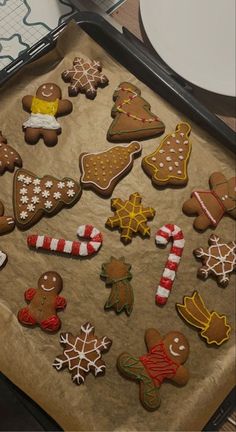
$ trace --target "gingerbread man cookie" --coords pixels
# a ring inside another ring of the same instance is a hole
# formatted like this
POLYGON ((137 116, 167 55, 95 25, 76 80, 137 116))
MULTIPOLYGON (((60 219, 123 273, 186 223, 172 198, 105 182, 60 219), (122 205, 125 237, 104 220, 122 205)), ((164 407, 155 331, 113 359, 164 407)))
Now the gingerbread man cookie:
POLYGON ((23 97, 22 102, 24 110, 30 113, 30 118, 23 123, 23 129, 25 133, 25 139, 28 144, 36 144, 39 140, 42 137, 46 146, 53 146, 57 144, 58 139, 58 135, 61 131, 61 126, 55 117, 63 116, 71 113, 73 108, 72 103, 67 100, 62 100, 61 89, 54 83, 44 83, 36 90, 36 96, 28 95, 23 97))
POLYGON ((184 122, 177 124, 175 131, 165 136, 156 150, 142 159, 142 166, 144 170, 151 178, 154 185, 161 186, 166 186, 170 185, 183 186, 187 184, 188 178, 187 167, 191 151, 191 144, 189 140, 189 136, 191 131, 191 126, 187 123, 184 122))
POLYGON ((9 216, 4 216, 4 207, 2 202, 0 200, 0 235, 1 235, 9 233, 14 230, 15 226, 15 222, 13 218, 9 216))
POLYGON ((61 276, 52 270, 41 275, 38 281, 38 289, 30 288, 25 291, 25 300, 30 304, 18 312, 18 319, 21 324, 32 327, 32 326, 39 325, 41 329, 47 332, 54 332, 60 329, 61 322, 56 313, 57 310, 63 310, 66 306, 66 300, 62 297, 58 295, 62 289, 63 283, 61 276))
POLYGON ((83 58, 76 57, 73 62, 72 68, 65 70, 62 74, 62 79, 66 82, 70 82, 68 89, 69 96, 75 96, 79 93, 84 93, 90 99, 94 99, 97 94, 97 87, 105 87, 109 83, 108 79, 105 75, 101 73, 102 69, 101 63, 98 61, 90 61, 82 59, 83 58))
POLYGON ((236 241, 232 241, 227 243, 220 239, 217 235, 214 234, 210 236, 208 243, 209 243, 209 247, 205 249, 201 248, 201 247, 193 251, 196 258, 201 259, 202 263, 202 267, 200 267, 197 273, 199 277, 203 279, 207 279, 211 275, 216 278, 218 284, 223 287, 227 286, 229 282, 231 273, 236 270, 236 241))
POLYGON ((19 169, 15 174, 13 188, 13 204, 16 223, 19 229, 25 230, 31 227, 35 224, 45 215, 52 216, 59 212, 64 207, 70 207, 76 203, 80 197, 81 193, 81 188, 79 184, 72 179, 67 177, 60 180, 48 175, 42 177, 38 177, 33 173, 24 169, 19 169))
POLYGON ((104 375, 106 367, 105 363, 102 359, 102 353, 109 351, 113 341, 106 337, 98 338, 94 333, 95 328, 88 322, 81 326, 82 327, 78 336, 74 336, 70 333, 61 333, 60 338, 60 344, 64 347, 64 351, 62 355, 58 355, 54 361, 53 365, 58 371, 66 367, 68 368, 73 382, 79 385, 85 382, 86 375, 91 371, 95 376, 104 375))
POLYGON ((163 133, 165 129, 165 125, 163 123, 156 115, 152 113, 150 105, 146 100, 141 97, 141 91, 134 85, 128 82, 122 82, 114 93, 113 98, 115 105, 113 106, 111 114, 114 119, 108 131, 107 136, 108 141, 113 142, 128 142, 134 140, 141 140, 151 138, 159 135, 163 133))
POLYGON ((167 379, 181 386, 185 385, 188 381, 189 377, 189 372, 183 365, 187 360, 189 353, 189 345, 187 339, 182 333, 175 331, 170 332, 162 338, 159 332, 152 328, 145 331, 145 341, 148 349, 148 353, 140 357, 134 356, 128 353, 122 353, 117 360, 117 367, 121 374, 127 378, 139 382, 140 386, 140 392, 139 396, 142 404, 147 410, 153 411, 157 409, 161 402, 159 391, 163 381, 167 379))
POLYGON ((3 173, 7 170, 11 172, 13 172, 15 168, 15 166, 20 167, 22 166, 22 160, 18 152, 17 152, 9 145, 7 145, 7 139, 3 136, 1 130, 0 133, 0 175, 5 174, 3 173))
POLYGON ((233 177, 227 180, 223 174, 219 172, 215 172, 209 177, 210 190, 201 190, 193 191, 190 199, 187 200, 183 205, 183 212, 188 215, 198 215, 195 219, 193 225, 197 230, 204 230, 211 226, 216 227, 224 215, 227 214, 236 219, 236 177, 233 177))
POLYGON ((130 243, 135 233, 139 233, 143 236, 150 236, 150 227, 147 226, 148 219, 152 219, 155 215, 155 210, 150 207, 145 208, 141 203, 142 199, 141 195, 137 192, 130 195, 129 200, 123 201, 119 198, 115 198, 111 200, 111 207, 114 212, 114 216, 108 218, 106 222, 106 226, 113 228, 117 227, 120 228, 121 233, 120 237, 124 244, 130 243))

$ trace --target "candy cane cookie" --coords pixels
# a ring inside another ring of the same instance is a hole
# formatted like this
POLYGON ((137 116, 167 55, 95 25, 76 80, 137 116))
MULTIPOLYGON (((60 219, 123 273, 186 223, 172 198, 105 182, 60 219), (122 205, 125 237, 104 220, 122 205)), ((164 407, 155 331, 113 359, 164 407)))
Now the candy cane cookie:
POLYGON ((159 305, 163 305, 167 302, 170 292, 172 288, 178 267, 183 251, 185 242, 183 233, 181 229, 177 226, 173 224, 166 224, 158 230, 156 234, 155 239, 157 245, 165 245, 169 242, 172 237, 173 243, 168 259, 165 265, 165 268, 159 283, 156 293, 156 303, 159 305))
POLYGON ((8 258, 6 253, 0 250, 0 270, 2 270, 2 268, 6 265, 8 258))
POLYGON ((88 225, 82 225, 78 227, 77 234, 79 237, 91 240, 87 242, 73 241, 62 239, 58 239, 43 235, 29 235, 27 238, 27 243, 29 247, 37 249, 41 249, 53 252, 64 253, 69 254, 72 256, 79 256, 84 257, 93 255, 98 252, 102 244, 103 239, 101 232, 91 225, 87 224, 88 225))

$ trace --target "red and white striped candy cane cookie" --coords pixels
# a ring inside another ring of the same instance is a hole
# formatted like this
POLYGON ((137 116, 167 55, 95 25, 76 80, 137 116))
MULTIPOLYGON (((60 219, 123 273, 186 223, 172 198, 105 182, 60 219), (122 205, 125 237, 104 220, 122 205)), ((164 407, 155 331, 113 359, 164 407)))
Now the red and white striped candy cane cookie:
POLYGON ((79 256, 83 257, 92 255, 98 252, 98 251, 101 246, 103 241, 101 232, 91 225, 80 225, 77 231, 77 235, 86 239, 90 239, 90 241, 88 242, 73 241, 62 239, 58 239, 43 235, 29 235, 27 238, 27 243, 29 247, 38 248, 49 251, 55 252, 66 253, 72 256, 79 256))
POLYGON ((160 305, 164 305, 166 303, 173 285, 176 274, 178 267, 183 251, 185 243, 184 236, 182 230, 177 226, 173 224, 166 224, 157 231, 155 238, 156 244, 163 245, 167 244, 172 237, 173 241, 173 244, 168 257, 163 274, 160 280, 156 293, 156 303, 160 305))

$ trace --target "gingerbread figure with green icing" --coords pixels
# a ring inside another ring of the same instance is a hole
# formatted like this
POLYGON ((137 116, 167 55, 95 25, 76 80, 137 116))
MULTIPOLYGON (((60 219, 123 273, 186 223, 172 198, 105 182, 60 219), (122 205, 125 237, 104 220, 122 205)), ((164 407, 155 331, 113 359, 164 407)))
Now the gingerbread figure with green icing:
POLYGON ((137 381, 140 385, 140 400, 142 404, 147 410, 152 411, 156 410, 159 406, 161 402, 160 395, 160 388, 163 381, 167 379, 180 386, 184 386, 189 381, 189 373, 186 367, 182 365, 186 362, 189 355, 189 345, 185 336, 181 333, 176 331, 172 331, 161 337, 160 333, 155 329, 151 328, 146 330, 145 335, 145 341, 148 349, 148 353, 138 357, 125 352, 120 355, 117 360, 117 365, 118 369, 123 376, 129 379, 137 381))
POLYGON ((29 95, 24 96, 22 100, 23 109, 31 114, 30 115, 29 119, 23 123, 23 128, 25 135, 25 139, 28 144, 36 144, 40 138, 43 138, 45 144, 50 147, 56 145, 58 140, 58 136, 61 132, 61 127, 56 117, 63 116, 71 113, 73 108, 72 103, 68 100, 62 99, 61 89, 55 83, 43 83, 37 90, 35 96, 29 95))
POLYGON ((109 262, 103 264, 102 267, 101 277, 105 279, 106 285, 111 286, 111 292, 109 297, 104 307, 105 310, 114 309, 117 314, 122 313, 120 312, 125 311, 128 316, 132 313, 134 299, 133 294, 133 290, 130 281, 132 278, 132 274, 130 273, 131 265, 125 262, 124 257, 117 259, 112 256, 109 262))

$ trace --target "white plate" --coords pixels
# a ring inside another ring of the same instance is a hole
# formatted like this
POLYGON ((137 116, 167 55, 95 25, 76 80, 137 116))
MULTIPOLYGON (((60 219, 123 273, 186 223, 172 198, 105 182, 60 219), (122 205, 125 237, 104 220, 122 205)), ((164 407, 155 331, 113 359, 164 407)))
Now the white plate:
POLYGON ((235 31, 235 0, 140 0, 140 9, 144 27, 150 41, 157 52, 172 69, 188 81, 205 89, 221 94, 232 96, 236 96, 236 87, 235 78, 236 74, 235 31))

